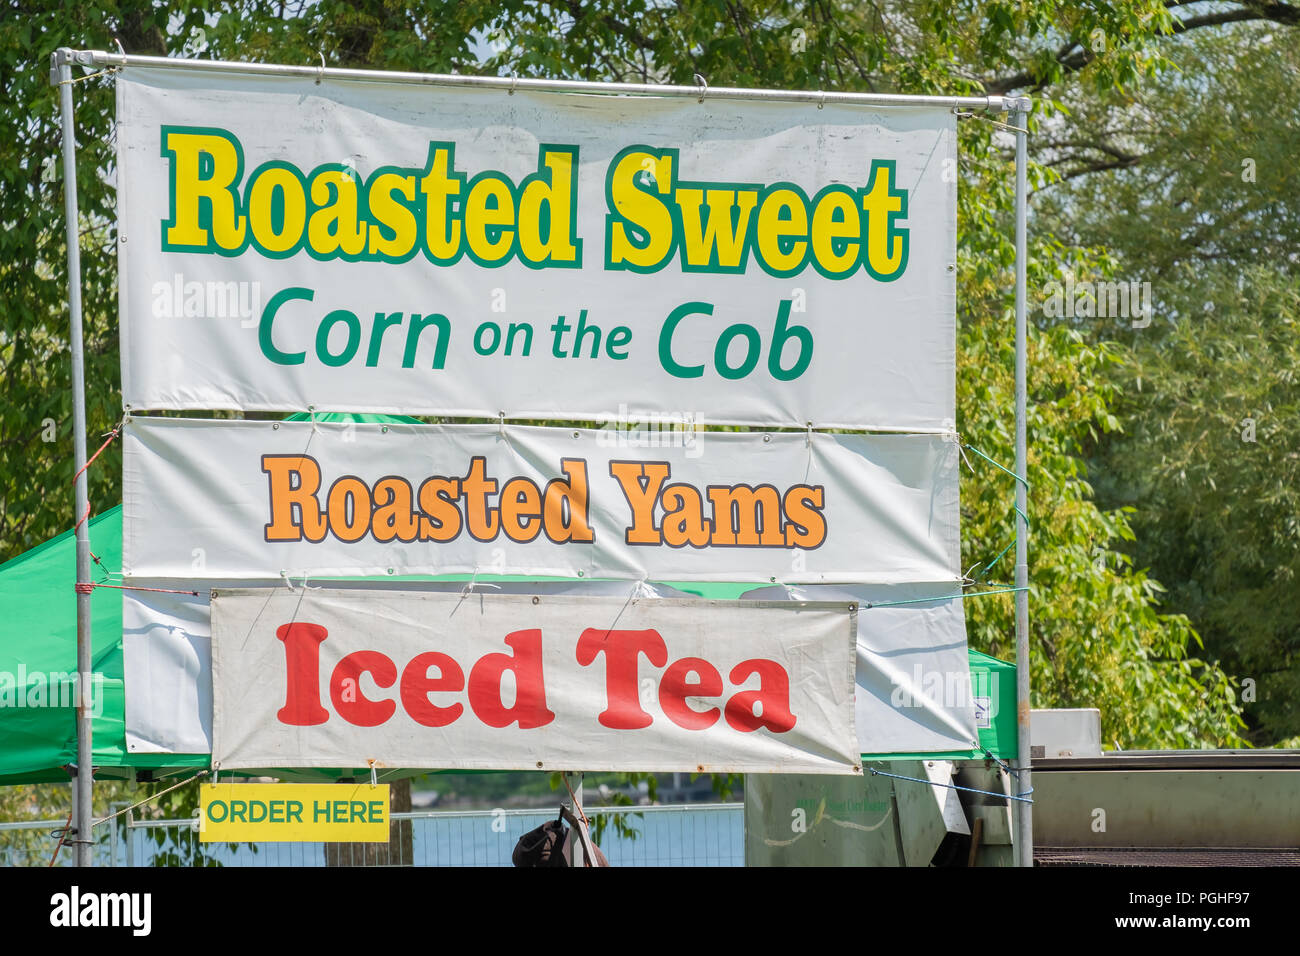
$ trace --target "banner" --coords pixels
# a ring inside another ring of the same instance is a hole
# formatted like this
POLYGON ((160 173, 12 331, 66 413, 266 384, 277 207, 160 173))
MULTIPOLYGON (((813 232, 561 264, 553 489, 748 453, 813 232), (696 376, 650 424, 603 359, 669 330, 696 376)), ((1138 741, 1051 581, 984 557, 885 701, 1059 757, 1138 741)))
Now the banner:
MULTIPOLYGON (((962 604, 951 585, 809 586, 752 590, 740 586, 706 585, 708 596, 769 600, 814 600, 858 603, 855 708, 859 751, 864 754, 913 754, 966 750, 978 731, 980 705, 985 719, 998 716, 999 690, 995 683, 972 686, 962 604)), ((196 595, 140 591, 123 591, 126 746, 131 753, 210 753, 212 749, 211 621, 208 591, 196 595)), ((481 580, 472 586, 470 602, 476 602, 478 592, 591 597, 690 598, 691 594, 660 584, 613 582, 530 582, 481 580)), ((372 582, 331 585, 338 588, 405 590, 461 594, 468 582, 372 582)), ((191 586, 192 582, 156 580, 146 586, 177 589, 191 586)), ((238 587, 238 581, 214 581, 212 587, 238 587)), ((282 584, 261 593, 289 590, 282 584)))
POLYGON ((458 573, 489 573, 670 580, 903 583, 959 581, 958 445, 947 436, 871 436, 815 433, 627 432, 511 426, 209 421, 131 417, 124 438, 124 574, 131 577, 267 578, 458 573))
POLYGON ((742 596, 748 600, 848 601, 859 605, 856 657, 855 713, 862 754, 917 754, 964 750, 977 745, 978 728, 996 715, 997 687, 975 686, 969 660, 963 606, 959 589, 901 585, 886 588, 856 585, 803 585, 787 588, 769 587, 748 591, 742 596), (982 704, 984 723, 976 715, 982 704))
POLYGON ((228 784, 200 784, 199 842, 387 842, 389 838, 389 784, 228 784))
POLYGON ((519 92, 130 68, 117 75, 117 179, 123 398, 126 409, 307 410, 604 421, 628 409, 680 421, 950 432, 955 419, 956 119, 947 107, 895 108, 519 92))
POLYGON ((855 603, 725 601, 302 589, 213 591, 213 768, 356 766, 456 769, 860 773, 854 718, 855 603))

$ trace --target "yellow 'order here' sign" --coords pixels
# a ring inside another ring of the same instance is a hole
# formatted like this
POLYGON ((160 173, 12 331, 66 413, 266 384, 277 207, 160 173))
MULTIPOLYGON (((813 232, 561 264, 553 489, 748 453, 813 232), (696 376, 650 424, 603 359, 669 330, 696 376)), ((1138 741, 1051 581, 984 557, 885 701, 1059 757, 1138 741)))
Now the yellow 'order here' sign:
POLYGON ((200 787, 200 842, 263 842, 286 841, 331 842, 387 842, 389 835, 389 786, 366 784, 205 784, 200 787))

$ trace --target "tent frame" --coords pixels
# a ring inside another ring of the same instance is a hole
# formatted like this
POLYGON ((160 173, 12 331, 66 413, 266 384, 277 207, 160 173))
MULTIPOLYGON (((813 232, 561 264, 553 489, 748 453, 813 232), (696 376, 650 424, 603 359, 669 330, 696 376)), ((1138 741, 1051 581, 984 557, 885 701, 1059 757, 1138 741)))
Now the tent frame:
MULTIPOLYGON (((86 466, 84 361, 72 66, 116 70, 137 66, 209 72, 357 82, 377 82, 449 87, 588 94, 676 97, 723 100, 852 105, 877 108, 948 107, 960 116, 963 109, 1009 114, 1015 138, 1015 305, 1016 531, 1015 604, 1018 754, 1016 765, 1020 793, 1032 791, 1030 776, 1028 601, 1026 451, 1026 311, 1027 118, 1033 104, 1028 97, 989 96, 945 96, 727 88, 712 88, 697 73, 695 86, 639 84, 344 69, 321 66, 300 66, 133 55, 62 47, 52 54, 50 80, 60 91, 73 403, 76 514, 83 517, 76 526, 77 574, 77 665, 80 687, 89 688, 91 666, 91 588, 80 586, 90 581, 89 512, 86 466)), ((91 709, 83 696, 77 707, 78 746, 73 825, 70 835, 78 866, 91 866, 93 842, 92 772, 79 772, 92 766, 91 709)), ((1031 803, 1014 801, 1017 865, 1033 866, 1031 803)))

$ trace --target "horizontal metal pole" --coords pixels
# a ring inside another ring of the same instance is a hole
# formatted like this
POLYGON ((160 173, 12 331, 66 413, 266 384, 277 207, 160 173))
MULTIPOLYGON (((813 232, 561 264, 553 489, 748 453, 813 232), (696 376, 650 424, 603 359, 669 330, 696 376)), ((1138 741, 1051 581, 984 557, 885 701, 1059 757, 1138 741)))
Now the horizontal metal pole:
POLYGON ((1011 109, 1016 100, 1001 96, 950 96, 860 93, 827 91, 803 91, 560 80, 448 74, 432 74, 339 68, 305 65, 301 66, 119 54, 100 50, 71 51, 70 61, 87 67, 162 67, 208 72, 290 77, 314 80, 332 80, 523 91, 619 95, 693 97, 706 100, 736 100, 849 105, 869 107, 944 107, 1001 112, 1011 109))
POLYGON ((64 819, 56 820, 14 821, 0 822, 0 832, 29 830, 60 829, 69 823, 64 819))

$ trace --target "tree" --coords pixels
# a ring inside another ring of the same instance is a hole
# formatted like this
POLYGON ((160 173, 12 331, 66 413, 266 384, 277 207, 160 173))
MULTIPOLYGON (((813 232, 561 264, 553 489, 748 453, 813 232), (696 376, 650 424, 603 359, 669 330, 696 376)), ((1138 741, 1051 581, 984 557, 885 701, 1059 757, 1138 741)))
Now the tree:
POLYGON ((1207 649, 1249 680, 1242 692, 1255 743, 1266 744, 1300 733, 1300 529, 1300 467, 1294 437, 1300 429, 1300 397, 1295 372, 1300 354, 1300 284, 1296 279, 1295 250, 1300 239, 1300 135, 1290 103, 1300 69, 1294 31, 1252 22, 1172 43, 1161 82, 1138 96, 1081 102, 1074 115, 1082 122, 1123 133, 1122 150, 1135 161, 1105 176, 1073 176, 1045 196, 1044 215, 1076 243, 1106 247, 1114 258, 1110 269, 1125 280, 1150 283, 1154 315, 1139 321, 1094 318, 1075 323, 1090 340, 1119 333, 1131 342, 1130 358, 1122 368, 1123 397, 1115 409, 1127 426, 1098 445, 1092 455, 1103 501, 1136 508, 1135 539, 1125 549, 1137 566, 1147 566, 1168 588, 1167 603, 1184 610, 1204 637, 1207 649))
MULTIPOLYGON (((46 84, 45 58, 58 45, 111 47, 114 34, 130 52, 175 52, 187 43, 207 56, 307 63, 322 53, 333 64, 448 72, 452 70, 691 83, 698 72, 712 84, 947 93, 1034 89, 1050 122, 1063 121, 1055 84, 1071 75, 1101 91, 1131 86, 1157 69, 1157 39, 1176 28, 1168 4, 1146 0, 1083 4, 976 2, 712 4, 622 0, 599 4, 440 2, 418 7, 377 1, 207 4, 180 15, 128 0, 89 11, 48 3, 5 20, 0 45, 15 78, 3 113, 6 150, 3 163, 4 291, 19 306, 5 316, 0 339, 13 389, 0 421, 0 553, 10 556, 72 523, 68 497, 54 492, 71 484, 70 441, 40 445, 37 425, 47 413, 66 424, 66 347, 58 183, 41 182, 40 159, 57 153, 55 94, 46 84), (489 42, 494 50, 481 61, 476 52, 489 42), (1094 50, 1097 32, 1113 40, 1094 50)), ((1037 328, 1031 343, 1031 481, 1036 704, 1102 706, 1107 736, 1129 747, 1235 743, 1240 722, 1225 673, 1190 656, 1197 639, 1184 618, 1156 613, 1154 582, 1134 571, 1115 545, 1132 534, 1126 514, 1097 508, 1083 462, 1115 420, 1114 348, 1092 344, 1067 328, 1037 328)), ((1006 463, 1011 461, 1009 167, 998 128, 981 117, 961 122, 959 407, 965 439, 1006 463)), ((118 415, 112 289, 111 76, 78 83, 84 255, 91 432, 104 430, 118 415)), ((964 552, 971 563, 989 561, 1010 539, 1009 491, 983 476, 966 487, 964 552)), ((1010 601, 1000 596, 970 601, 970 629, 975 645, 1006 654, 1011 630, 1010 601)), ((1062 263, 1094 264, 1105 258, 1038 232, 1031 254, 1031 285, 1057 272, 1062 263)), ((116 501, 119 461, 111 450, 92 471, 92 500, 98 509, 116 501)), ((1244 15, 1284 19, 1286 6, 1229 5, 1244 15)), ((1208 19, 1181 31, 1216 28, 1208 19)))

